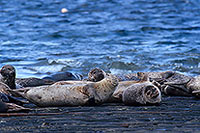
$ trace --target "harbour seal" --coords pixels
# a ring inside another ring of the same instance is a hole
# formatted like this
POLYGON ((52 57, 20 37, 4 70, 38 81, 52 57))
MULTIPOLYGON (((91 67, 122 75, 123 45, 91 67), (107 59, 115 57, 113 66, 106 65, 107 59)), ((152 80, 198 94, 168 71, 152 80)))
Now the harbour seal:
POLYGON ((55 83, 55 82, 43 79, 36 78, 30 77, 32 78, 16 78, 16 71, 14 67, 15 66, 9 65, 5 65, 1 68, 0 73, 0 82, 4 83, 11 89, 13 89, 25 87, 29 87, 45 85, 49 85, 55 83))
POLYGON ((102 80, 98 82, 92 82, 87 83, 79 81, 79 83, 66 84, 62 85, 57 83, 49 86, 31 87, 30 87, 23 89, 18 89, 12 91, 16 93, 17 93, 31 102, 37 105, 42 107, 59 106, 75 106, 92 105, 96 105, 104 103, 112 94, 114 92, 115 88, 118 84, 118 81, 116 77, 112 75, 108 75, 107 77, 102 80))
MULTIPOLYGON (((99 68, 95 68, 93 69, 88 73, 88 77, 87 81, 97 82, 102 80, 103 79, 107 76, 107 73, 101 69, 99 68)), ((119 82, 122 81, 128 81, 132 80, 136 81, 140 81, 140 80, 137 76, 137 74, 133 73, 135 74, 114 74, 116 75, 113 75, 117 77, 119 82)))
MULTIPOLYGON (((193 79, 195 78, 188 76, 187 76, 183 74, 173 71, 166 71, 162 72, 139 72, 139 74, 138 75, 142 77, 142 76, 146 76, 151 79, 159 83, 159 87, 162 93, 168 96, 192 96, 191 90, 188 87, 188 83, 193 79)), ((193 83, 195 83, 194 81, 193 83)))
POLYGON ((1 68, 0 73, 0 82, 2 82, 9 86, 11 89, 15 89, 16 87, 15 80, 16 72, 15 68, 11 65, 5 65, 1 68))
POLYGON ((161 90, 165 95, 174 96, 192 96, 192 94, 190 90, 189 91, 187 84, 188 86, 188 83, 194 78, 189 76, 188 76, 175 72, 174 73, 174 74, 166 79, 165 80, 163 84, 161 86, 161 90))

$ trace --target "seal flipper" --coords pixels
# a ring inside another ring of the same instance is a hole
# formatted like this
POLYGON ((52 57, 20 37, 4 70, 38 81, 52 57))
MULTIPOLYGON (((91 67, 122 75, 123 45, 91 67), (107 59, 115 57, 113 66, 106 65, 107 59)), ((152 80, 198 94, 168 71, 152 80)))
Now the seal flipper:
POLYGON ((2 102, 11 103, 15 103, 21 105, 28 103, 30 102, 26 101, 25 101, 17 98, 10 95, 8 95, 4 93, 1 93, 0 91, 0 100, 1 98, 2 102))
POLYGON ((22 88, 24 89, 19 89, 9 90, 10 93, 15 96, 20 97, 26 98, 26 95, 25 95, 28 90, 29 92, 30 88, 22 88))
POLYGON ((10 95, 8 95, 9 100, 11 103, 15 103, 19 105, 28 104, 30 102, 23 100, 22 100, 18 98, 14 97, 10 95))
POLYGON ((7 110, 8 108, 7 112, 13 112, 26 111, 30 111, 33 109, 23 107, 13 103, 5 103, 7 106, 7 110))

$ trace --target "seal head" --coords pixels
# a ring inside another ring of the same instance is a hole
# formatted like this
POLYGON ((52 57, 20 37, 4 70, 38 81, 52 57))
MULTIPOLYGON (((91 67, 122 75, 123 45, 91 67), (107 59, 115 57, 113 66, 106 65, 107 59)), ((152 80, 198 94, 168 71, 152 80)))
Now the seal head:
POLYGON ((106 77, 106 74, 102 69, 96 68, 92 69, 88 74, 88 80, 93 82, 97 82, 100 81, 106 77))

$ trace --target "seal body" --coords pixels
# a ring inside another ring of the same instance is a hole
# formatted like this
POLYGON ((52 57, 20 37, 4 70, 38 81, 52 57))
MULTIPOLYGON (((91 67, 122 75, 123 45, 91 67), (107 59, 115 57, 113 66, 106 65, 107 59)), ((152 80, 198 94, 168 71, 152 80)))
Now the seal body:
POLYGON ((54 84, 49 86, 31 87, 29 87, 25 89, 20 89, 14 91, 19 94, 23 97, 27 99, 31 102, 39 106, 45 107, 54 106, 76 106, 91 105, 95 105, 100 104, 106 101, 111 95, 114 91, 116 86, 118 85, 118 81, 116 77, 115 77, 111 75, 101 81, 92 83, 91 82, 87 83, 83 81, 84 82, 72 83, 74 82, 67 84, 60 83, 62 84, 56 83, 54 84))

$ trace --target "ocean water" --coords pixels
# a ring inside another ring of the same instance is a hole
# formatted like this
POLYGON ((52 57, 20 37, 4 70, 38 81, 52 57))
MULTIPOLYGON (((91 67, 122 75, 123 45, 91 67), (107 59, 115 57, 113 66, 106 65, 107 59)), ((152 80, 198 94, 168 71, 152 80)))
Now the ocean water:
POLYGON ((158 71, 173 70, 194 76, 200 74, 200 0, 147 0, 100 0, 96 1, 90 0, 75 0, 77 1, 67 0, 63 1, 59 0, 33 0, 29 1, 25 0, 0 0, 0 66, 7 64, 11 64, 15 66, 17 70, 17 77, 42 77, 52 73, 63 71, 68 71, 83 74, 85 77, 92 68, 97 67, 101 68, 108 72, 117 73, 126 73, 142 71, 158 71), (62 8, 68 8, 68 13, 61 13, 62 8))

